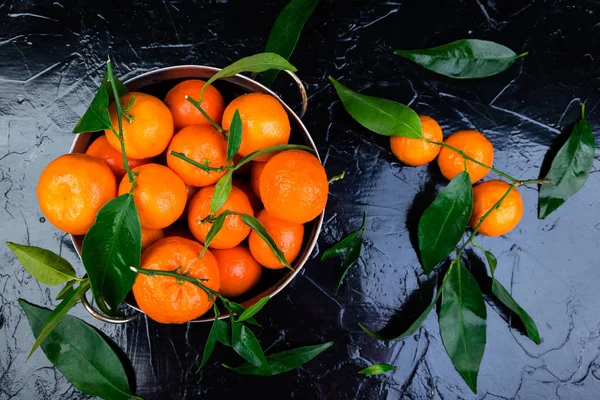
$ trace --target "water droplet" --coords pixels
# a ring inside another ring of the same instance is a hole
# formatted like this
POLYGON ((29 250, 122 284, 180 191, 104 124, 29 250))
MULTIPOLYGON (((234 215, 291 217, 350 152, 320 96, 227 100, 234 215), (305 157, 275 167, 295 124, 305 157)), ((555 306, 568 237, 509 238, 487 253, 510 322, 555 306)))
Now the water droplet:
POLYGON ((40 223, 44 223, 46 221, 45 217, 42 217, 39 219, 40 223))

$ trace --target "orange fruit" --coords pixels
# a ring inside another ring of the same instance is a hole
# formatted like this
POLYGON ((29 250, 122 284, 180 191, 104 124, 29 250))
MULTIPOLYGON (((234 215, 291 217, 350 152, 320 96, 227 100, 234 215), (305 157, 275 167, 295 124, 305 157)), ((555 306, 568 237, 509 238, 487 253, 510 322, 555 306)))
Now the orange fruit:
MULTIPOLYGON (((86 154, 102 159, 108 166, 119 181, 126 174, 126 170, 123 165, 123 161, 121 153, 113 148, 108 142, 106 136, 100 136, 88 147, 86 154)), ((135 159, 127 158, 128 166, 132 169, 145 164, 152 162, 152 159, 148 158, 144 159, 135 159)))
POLYGON ((233 179, 232 184, 244 192, 248 198, 252 207, 254 212, 257 213, 262 207, 262 203, 256 195, 253 190, 253 189, 249 183, 243 180, 239 179, 233 179))
MULTIPOLYGON (((193 197, 188 210, 188 225, 190 230, 196 239, 205 244, 206 236, 213 224, 209 222, 201 222, 209 216, 210 212, 210 204, 215 188, 214 186, 209 186, 202 189, 193 197)), ((249 234, 251 228, 244 223, 239 215, 228 215, 226 218, 222 228, 209 245, 210 248, 221 249, 231 248, 236 246, 242 242, 249 234)), ((216 217, 226 210, 242 214, 254 215, 253 209, 247 197, 243 191, 233 185, 231 193, 224 205, 216 212, 216 217)))
MULTIPOLYGON (((262 210, 257 216, 258 219, 275 242, 278 248, 283 252, 286 259, 289 263, 293 262, 300 252, 302 245, 304 233, 304 226, 301 224, 285 221, 269 214, 266 210, 262 210)), ((271 269, 280 269, 286 267, 279 262, 265 241, 261 238, 253 230, 249 237, 249 248, 252 255, 261 265, 271 269)))
MULTIPOLYGON (((521 219, 523 214, 523 202, 520 194, 515 187, 502 202, 497 209, 491 212, 481 225, 478 232, 488 236, 498 236, 503 235, 515 228, 521 219)), ((473 189, 473 210, 470 222, 471 227, 475 229, 482 217, 503 197, 510 187, 509 183, 499 180, 492 180, 476 185, 473 189)))
MULTIPOLYGON (((492 166, 494 157, 494 150, 492 145, 486 137, 478 131, 472 130, 462 130, 451 135, 443 142, 463 152, 474 159, 488 166, 492 166)), ((444 177, 451 181, 457 175, 465 170, 465 160, 461 155, 450 149, 442 147, 438 157, 438 164, 444 177)), ((489 173, 489 169, 468 160, 466 160, 466 167, 472 183, 479 181, 489 173)))
MULTIPOLYGON (((189 281, 178 281, 177 278, 157 275, 153 276, 138 274, 133 287, 133 293, 140 309, 156 322, 179 324, 184 323, 199 317, 212 307, 212 301, 204 290, 189 281)), ((194 241, 178 237, 170 237, 159 240, 142 253, 140 268, 149 270, 174 271, 183 276, 207 280, 202 282, 205 286, 213 290, 218 291, 220 287, 220 281, 217 261, 210 251, 206 251, 202 258, 198 257, 203 249, 202 245, 194 241)))
POLYGON ((290 222, 301 223, 309 222, 318 216, 325 208, 328 196, 328 182, 325 170, 316 156, 305 151, 299 150, 289 150, 277 154, 267 162, 260 176, 259 192, 265 208, 271 215, 290 222))
POLYGON ((100 159, 84 154, 66 154, 50 162, 43 170, 37 185, 37 197, 42 212, 49 221, 56 227, 61 230, 74 235, 84 235, 94 223, 98 210, 117 195, 116 179, 108 166, 100 159))
POLYGON ((252 188, 256 196, 260 199, 260 176, 266 164, 261 162, 252 162, 251 165, 252 165, 250 173, 250 180, 252 188))
MULTIPOLYGON (((121 104, 124 110, 129 106, 134 95, 135 97, 132 107, 126 113, 130 118, 123 116, 122 121, 125 149, 126 154, 128 158, 140 159, 153 157, 162 153, 167 147, 174 133, 173 120, 171 113, 165 104, 155 97, 144 93, 136 92, 130 92, 120 97, 121 104)), ((109 143, 113 148, 121 152, 120 142, 116 135, 109 129, 104 131, 109 143)), ((109 105, 109 110, 112 124, 115 131, 119 132, 116 106, 115 101, 109 105)))
POLYGON ((206 161, 210 167, 221 167, 226 165, 227 161, 226 157, 227 143, 222 135, 216 129, 211 126, 194 125, 186 127, 179 131, 173 138, 168 147, 166 160, 169 167, 182 178, 187 185, 202 187, 215 184, 226 172, 205 171, 171 154, 171 151, 182 153, 189 158, 203 165, 206 161))
POLYGON ((232 248, 219 250, 217 249, 211 250, 218 263, 220 279, 220 293, 226 297, 238 297, 252 289, 258 282, 262 274, 262 268, 258 262, 254 259, 248 249, 243 246, 237 246, 232 248))
POLYGON ((186 205, 182 214, 179 218, 179 220, 187 220, 187 214, 188 206, 193 196, 198 192, 199 188, 197 187, 192 186, 185 184, 186 190, 186 205))
MULTIPOLYGON (((195 106, 190 103, 186 98, 186 95, 196 101, 200 101, 200 93, 206 81, 195 79, 191 79, 182 82, 173 87, 166 95, 164 102, 170 110, 173 116, 175 129, 179 130, 187 126, 194 125, 211 125, 210 123, 195 106)), ((201 107, 213 121, 220 125, 225 106, 223 98, 219 91, 213 85, 209 85, 204 92, 201 107)))
MULTIPOLYGON (((289 118, 285 110, 278 100, 272 96, 260 93, 250 93, 238 97, 231 102, 224 111, 222 125, 224 129, 229 129, 234 114, 236 109, 239 111, 242 122, 242 139, 238 154, 245 156, 253 152, 269 147, 288 143, 291 130, 289 118)), ((257 161, 267 161, 273 154, 268 154, 254 159, 257 161)))
MULTIPOLYGON (((136 182, 136 186, 133 193, 135 205, 140 219, 142 229, 161 229, 167 227, 177 220, 184 210, 186 203, 186 191, 184 182, 175 173, 165 166, 151 163, 133 169, 133 172, 137 174, 136 182)), ((130 183, 126 175, 122 180, 119 186, 118 194, 121 195, 129 192, 131 187, 130 183)))
POLYGON ((146 249, 151 245, 165 236, 162 229, 154 229, 156 230, 148 229, 141 229, 141 245, 142 249, 146 249))
MULTIPOLYGON (((422 139, 417 139, 400 136, 391 136, 390 139, 391 150, 398 160, 409 166, 419 166, 424 165, 434 160, 440 152, 441 146, 429 143, 422 139)), ((421 115, 419 117, 421 121, 423 138, 433 141, 439 142, 443 142, 443 134, 440 126, 433 118, 421 115)))

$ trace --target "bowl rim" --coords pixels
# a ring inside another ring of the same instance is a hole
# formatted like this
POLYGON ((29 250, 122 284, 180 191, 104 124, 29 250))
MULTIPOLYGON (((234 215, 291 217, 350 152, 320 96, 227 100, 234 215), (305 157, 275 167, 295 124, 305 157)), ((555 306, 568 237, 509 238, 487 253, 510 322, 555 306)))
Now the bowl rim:
MULTIPOLYGON (((220 68, 200 65, 186 64, 153 69, 123 81, 130 91, 140 90, 150 85, 170 80, 183 79, 207 79, 221 70, 220 68)), ((302 269, 311 256, 317 244, 323 225, 325 209, 310 223, 313 223, 312 231, 299 256, 293 263, 294 271, 290 271, 269 288, 242 303, 246 308, 267 295, 273 297, 283 290, 296 276, 302 269)), ((286 111, 289 117, 293 120, 292 127, 297 126, 306 145, 312 149, 315 155, 322 164, 322 161, 312 137, 306 128, 301 119, 276 93, 255 80, 240 74, 220 79, 231 83, 249 92, 260 92, 271 95, 279 101, 286 111)), ((145 313, 136 305, 129 303, 126 298, 123 303, 139 312, 132 317, 123 318, 107 317, 93 307, 83 295, 83 305, 92 316, 105 322, 118 323, 128 322, 145 313)), ((89 146, 90 140, 94 132, 90 132, 76 135, 68 153, 77 153, 85 150, 89 146)), ((72 244, 81 260, 81 245, 83 237, 69 234, 72 244)), ((214 321, 216 317, 200 317, 187 322, 193 323, 214 321)), ((229 312, 224 312, 217 319, 225 319, 229 317, 229 312)), ((297 84, 302 85, 299 79, 295 78, 297 84)), ((300 91, 305 91, 303 86, 300 91)))

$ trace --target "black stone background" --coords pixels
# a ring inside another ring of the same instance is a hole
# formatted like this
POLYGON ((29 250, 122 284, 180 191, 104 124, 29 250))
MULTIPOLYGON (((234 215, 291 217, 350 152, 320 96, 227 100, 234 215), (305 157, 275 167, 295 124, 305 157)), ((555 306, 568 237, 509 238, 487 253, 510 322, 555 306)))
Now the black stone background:
MULTIPOLYGON (((487 345, 479 377, 479 395, 473 395, 454 370, 440 340, 435 312, 412 338, 387 344, 370 339, 357 328, 359 320, 377 328, 399 310, 404 325, 430 300, 434 281, 423 274, 410 241, 417 214, 445 183, 435 166, 411 168, 398 163, 390 152, 387 139, 366 131, 346 114, 326 77, 330 74, 355 90, 400 101, 438 120, 447 135, 458 129, 479 129, 491 140, 496 150, 495 167, 519 177, 536 178, 548 147, 578 119, 582 101, 597 137, 600 130, 600 5, 596 0, 522 1, 469 0, 373 1, 323 0, 305 29, 292 59, 308 89, 311 104, 304 120, 318 146, 330 177, 346 170, 346 180, 332 185, 319 250, 358 227, 363 211, 367 211, 366 245, 358 265, 351 271, 338 296, 332 295, 340 272, 338 263, 322 264, 313 258, 299 276, 263 309, 258 337, 268 352, 334 340, 335 346, 306 366, 274 378, 241 377, 220 368, 221 361, 236 365, 238 358, 228 350, 218 348, 210 364, 199 374, 195 373, 209 325, 164 326, 142 318, 123 327, 97 323, 78 305, 74 313, 97 326, 123 348, 136 372, 137 393, 148 399, 294 399, 458 399, 596 399, 600 397, 600 276, 598 260, 600 226, 598 156, 586 187, 545 221, 536 220, 537 189, 521 188, 526 214, 517 229, 502 238, 479 238, 481 244, 495 253, 499 261, 498 277, 537 321, 543 341, 538 347, 509 325, 494 303, 489 303, 487 345), (530 55, 498 76, 482 80, 455 81, 429 72, 393 55, 391 50, 432 46, 467 37, 493 40, 530 55), (391 363, 400 370, 381 377, 359 377, 355 372, 373 362, 391 363)), ((1 240, 35 244, 61 253, 83 271, 68 237, 43 220, 34 195, 37 178, 46 164, 70 148, 72 127, 84 111, 98 85, 108 52, 115 59, 117 75, 124 79, 160 67, 182 64, 223 66, 243 56, 262 51, 271 26, 285 1, 160 1, 108 2, 3 0, 0 4, 0 231, 1 240)), ((20 268, 5 246, 0 247, 0 400, 85 398, 54 369, 40 350, 27 363, 23 362, 34 339, 16 299, 21 298, 50 307, 58 289, 41 286, 20 268)), ((282 76, 275 87, 293 107, 299 104, 293 84, 282 76)), ((475 272, 482 269, 480 261, 471 261, 475 272)))

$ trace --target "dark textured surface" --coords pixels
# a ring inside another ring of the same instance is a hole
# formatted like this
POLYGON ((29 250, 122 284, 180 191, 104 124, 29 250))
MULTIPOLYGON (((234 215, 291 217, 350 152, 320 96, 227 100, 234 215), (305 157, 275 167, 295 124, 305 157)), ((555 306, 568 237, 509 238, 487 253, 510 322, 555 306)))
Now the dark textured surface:
MULTIPOLYGON (((255 330, 264 347, 271 351, 334 340, 336 345, 307 366, 275 378, 240 377, 221 368, 219 362, 238 363, 229 350, 218 349, 213 360, 199 375, 195 373, 209 325, 161 326, 144 318, 125 326, 99 325, 79 306, 72 312, 97 326, 123 348, 136 371, 137 393, 149 399, 207 398, 450 399, 458 398, 595 399, 600 391, 600 278, 597 255, 600 245, 599 157, 584 189, 545 221, 536 220, 537 197, 535 188, 522 188, 526 214, 518 228, 504 237, 478 240, 499 257, 498 277, 536 320, 544 342, 537 346, 509 326, 492 302, 488 311, 488 342, 479 377, 479 396, 474 396, 452 367, 440 340, 435 313, 413 337, 386 345, 359 332, 356 322, 380 326, 399 309, 402 324, 432 297, 432 282, 423 275, 411 243, 416 217, 443 182, 436 167, 409 168, 397 163, 389 150, 388 140, 365 131, 345 113, 326 78, 330 74, 355 90, 403 102, 437 119, 447 134, 462 128, 476 128, 490 138, 496 149, 495 167, 519 177, 536 178, 548 146, 577 120, 582 101, 597 137, 600 130, 600 6, 596 0, 507 2, 489 0, 369 2, 324 0, 307 26, 292 60, 309 89, 310 107, 304 119, 322 154, 330 177, 346 170, 346 180, 332 185, 321 249, 359 226, 363 211, 367 212, 366 248, 336 298, 333 293, 340 271, 337 263, 321 264, 314 258, 290 285, 267 305, 259 317, 265 328, 255 330), (483 80, 459 81, 437 76, 391 54, 393 49, 431 46, 466 37, 495 40, 529 56, 500 75, 483 80), (356 372, 373 361, 398 365, 399 371, 380 377, 356 376, 356 372)), ((108 51, 113 55, 119 77, 129 77, 159 67, 188 63, 224 66, 231 61, 262 50, 271 25, 284 2, 201 2, 138 1, 116 12, 108 1, 86 5, 62 0, 39 2, 4 0, 0 5, 0 215, 2 240, 36 244, 59 252, 83 270, 67 237, 42 220, 35 198, 35 183, 45 164, 69 149, 72 128, 98 85, 108 51)), ((16 299, 52 306, 57 290, 43 287, 22 270, 6 248, 2 246, 0 274, 0 400, 83 398, 49 363, 40 350, 25 364, 25 357, 34 339, 16 299)), ((275 88, 294 106, 298 96, 283 75, 275 88)))

